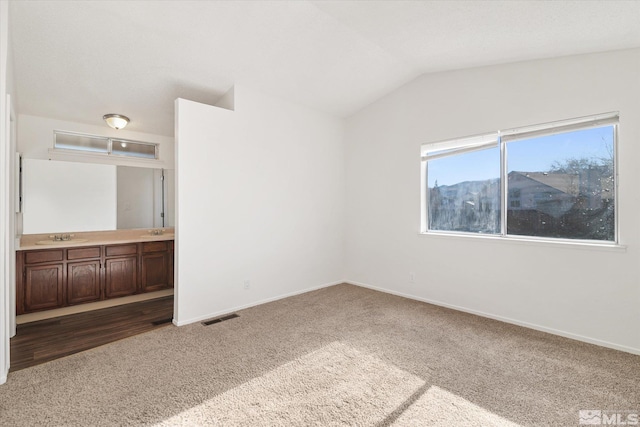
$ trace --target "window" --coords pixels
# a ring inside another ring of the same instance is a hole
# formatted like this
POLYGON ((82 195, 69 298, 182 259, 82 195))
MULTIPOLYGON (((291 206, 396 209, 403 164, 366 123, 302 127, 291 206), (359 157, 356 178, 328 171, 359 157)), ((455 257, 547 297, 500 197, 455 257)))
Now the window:
POLYGON ((104 137, 99 137, 88 135, 70 134, 55 131, 54 134, 54 147, 60 149, 84 151, 94 153, 101 153, 108 154, 109 150, 109 139, 104 137))
POLYGON ((478 138, 477 144, 473 144, 473 140, 464 140, 464 146, 441 149, 432 153, 433 159, 429 161, 428 174, 428 218, 429 230, 439 230, 494 234, 500 232, 500 151, 497 141, 497 134, 478 138))
POLYGON ((615 156, 618 114, 596 116, 498 132, 492 134, 423 145, 422 149, 423 171, 423 231, 484 234, 494 235, 609 242, 617 242, 616 211, 615 156))
POLYGON ((156 158, 156 145, 154 144, 134 142, 129 140, 113 139, 112 144, 111 154, 116 155, 145 158, 154 159, 156 158))
POLYGON ((157 159, 157 144, 134 141, 122 139, 115 139, 104 137, 59 131, 54 131, 54 149, 58 149, 79 151, 94 154, 101 154, 153 159, 157 159))

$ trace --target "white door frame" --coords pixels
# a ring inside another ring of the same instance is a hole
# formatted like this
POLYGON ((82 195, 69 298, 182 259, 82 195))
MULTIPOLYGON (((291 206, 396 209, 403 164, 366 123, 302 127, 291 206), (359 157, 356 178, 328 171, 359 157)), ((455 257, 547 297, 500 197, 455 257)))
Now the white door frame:
POLYGON ((15 236, 11 235, 11 224, 10 217, 15 215, 11 209, 12 202, 9 198, 11 193, 9 181, 10 182, 11 165, 13 156, 9 156, 11 146, 9 137, 10 133, 10 99, 7 95, 8 43, 8 1, 0 1, 0 8, 0 138, 0 182, 0 384, 6 382, 10 363, 9 351, 10 323, 10 267, 11 263, 10 252, 15 236))

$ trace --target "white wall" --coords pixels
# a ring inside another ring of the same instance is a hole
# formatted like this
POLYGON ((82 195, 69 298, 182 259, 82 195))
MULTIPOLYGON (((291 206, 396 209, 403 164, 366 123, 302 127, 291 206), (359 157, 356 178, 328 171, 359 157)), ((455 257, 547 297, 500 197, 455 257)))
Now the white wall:
MULTIPOLYGON (((96 231, 116 229, 116 199, 116 166, 32 159, 23 159, 23 218, 25 234, 50 233, 65 233, 77 231, 96 231)), ((152 202, 148 202, 148 208, 152 210, 152 202)))
POLYGON ((341 120, 237 86, 234 93, 233 111, 180 99, 176 101, 176 166, 177 182, 176 255, 177 283, 174 322, 181 325, 268 300, 337 282, 343 278, 343 233, 344 171, 341 120), (250 281, 250 290, 243 289, 245 280, 250 281))
POLYGON ((426 300, 633 352, 640 353, 640 280, 638 268, 640 237, 638 214, 640 210, 640 167, 640 49, 512 64, 424 75, 352 116, 346 123, 346 277, 351 281, 426 300), (627 250, 589 250, 558 244, 521 244, 500 240, 419 235, 420 223, 420 144, 429 142, 610 111, 620 111, 619 152, 619 222, 621 241, 627 250), (410 283, 410 271, 416 274, 415 284, 410 283))

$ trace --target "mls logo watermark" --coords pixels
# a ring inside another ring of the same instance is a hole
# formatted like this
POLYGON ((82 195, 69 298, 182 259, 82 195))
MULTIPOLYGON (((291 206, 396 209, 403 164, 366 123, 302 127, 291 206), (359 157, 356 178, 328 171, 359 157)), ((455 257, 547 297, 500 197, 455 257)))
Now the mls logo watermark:
POLYGON ((640 411, 625 411, 603 410, 579 410, 579 425, 614 425, 621 426, 619 425, 631 426, 640 424, 640 411))

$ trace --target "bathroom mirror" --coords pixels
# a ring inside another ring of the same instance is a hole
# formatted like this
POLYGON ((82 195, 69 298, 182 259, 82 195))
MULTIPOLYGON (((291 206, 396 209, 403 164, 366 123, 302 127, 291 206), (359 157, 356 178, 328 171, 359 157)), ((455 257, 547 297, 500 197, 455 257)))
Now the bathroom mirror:
POLYGON ((23 234, 56 233, 78 231, 95 231, 124 229, 174 227, 174 170, 98 164, 34 159, 23 159, 22 172, 23 191, 22 196, 23 234))

